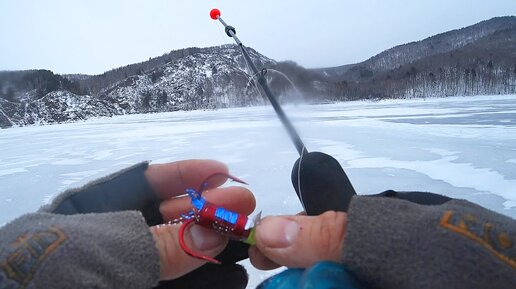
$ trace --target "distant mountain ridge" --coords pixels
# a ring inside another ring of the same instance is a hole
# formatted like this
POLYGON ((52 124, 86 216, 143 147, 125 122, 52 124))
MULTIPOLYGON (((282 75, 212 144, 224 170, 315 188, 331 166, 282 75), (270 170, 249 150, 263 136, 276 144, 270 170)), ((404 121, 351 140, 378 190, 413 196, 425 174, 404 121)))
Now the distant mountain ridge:
POLYGON ((77 81, 86 94, 95 94, 99 92, 103 89, 134 75, 140 75, 150 71, 162 65, 194 54, 204 52, 207 48, 190 47, 190 48, 175 50, 157 57, 149 58, 149 60, 120 67, 110 70, 98 75, 94 75, 90 76, 86 75, 68 75, 69 79, 77 81))
POLYGON ((422 40, 396 46, 378 54, 351 69, 353 71, 357 71, 359 66, 370 70, 374 73, 391 69, 425 58, 459 49, 475 42, 489 35, 501 30, 516 28, 516 16, 510 16, 508 17, 497 17, 466 27, 435 35, 422 40))
MULTIPOLYGON (((226 45, 218 47, 178 49, 146 61, 117 68, 98 75, 59 75, 47 70, 9 71, 0 72, 0 127, 52 123, 85 119, 90 117, 166 111, 253 105, 266 103, 251 80, 252 75, 245 63, 237 46, 226 45)), ((463 28, 443 33, 418 41, 396 46, 359 63, 320 69, 306 69, 291 61, 277 62, 249 48, 250 54, 258 67, 268 68, 267 78, 272 89, 283 102, 302 99, 309 102, 393 98, 488 94, 507 94, 516 93, 516 16, 494 18, 463 28), (298 88, 293 89, 291 84, 276 72, 286 74, 298 88)))
POLYGON ((436 35, 423 40, 394 47, 379 54, 363 62, 354 65, 342 73, 332 93, 341 99, 420 97, 490 94, 508 94, 516 92, 516 16, 509 16, 490 19, 468 27, 436 35))

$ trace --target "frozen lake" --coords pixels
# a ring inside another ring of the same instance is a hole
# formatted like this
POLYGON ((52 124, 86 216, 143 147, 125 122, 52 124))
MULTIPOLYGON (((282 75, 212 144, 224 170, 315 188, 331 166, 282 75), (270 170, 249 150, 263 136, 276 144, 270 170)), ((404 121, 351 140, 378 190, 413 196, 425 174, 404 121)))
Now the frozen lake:
MULTIPOLYGON (((270 106, 228 109, 125 116, 108 119, 96 119, 78 123, 0 130, 0 225, 24 213, 34 211, 62 190, 78 185, 143 160, 158 162, 195 158, 209 158, 227 162, 232 173, 248 182, 257 199, 257 207, 264 215, 297 213, 301 208, 290 182, 291 167, 298 156, 270 106)), ((516 219, 516 95, 419 100, 399 100, 376 102, 358 102, 322 105, 287 107, 286 112, 291 116, 309 150, 326 152, 337 158, 360 194, 374 194, 388 189, 429 191, 469 200, 516 219)), ((266 275, 256 274, 250 278, 253 286, 266 275)))

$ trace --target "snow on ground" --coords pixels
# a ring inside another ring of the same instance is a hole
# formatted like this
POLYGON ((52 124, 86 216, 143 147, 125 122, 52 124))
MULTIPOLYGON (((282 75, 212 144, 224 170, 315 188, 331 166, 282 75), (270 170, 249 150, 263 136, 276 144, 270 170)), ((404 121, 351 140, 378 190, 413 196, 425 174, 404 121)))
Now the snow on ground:
MULTIPOLYGON (((290 182, 290 169, 298 156, 270 106, 228 109, 125 116, 90 120, 78 123, 0 130, 0 226, 24 213, 35 211, 62 190, 73 187, 143 160, 162 162, 194 158, 210 158, 227 162, 232 173, 248 182, 257 199, 257 209, 265 214, 292 214, 302 210, 290 182)), ((309 150, 323 151, 336 157, 344 167, 359 194, 373 194, 388 189, 429 191, 466 199, 516 219, 516 95, 504 96, 460 97, 444 99, 395 100, 376 102, 359 102, 306 106, 290 106, 285 109, 292 118, 309 150)), ((251 269, 251 288, 270 274, 251 269)))

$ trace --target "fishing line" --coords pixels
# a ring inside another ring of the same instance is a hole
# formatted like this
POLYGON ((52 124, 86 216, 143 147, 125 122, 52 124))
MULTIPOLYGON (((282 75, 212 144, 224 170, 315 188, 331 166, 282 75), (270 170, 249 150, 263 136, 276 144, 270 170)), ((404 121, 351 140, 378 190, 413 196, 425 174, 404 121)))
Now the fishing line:
MULTIPOLYGON (((255 81, 255 76, 256 76, 261 72, 257 72, 250 76, 249 75, 251 74, 247 74, 248 76, 248 82, 246 86, 248 86, 251 81, 254 83, 254 87, 257 89, 258 93, 262 98, 263 96, 260 91, 258 87, 258 86, 255 81)), ((243 53, 241 49, 240 48, 240 53, 244 59, 244 62, 247 68, 250 73, 253 73, 253 71, 247 62, 243 53)))
POLYGON ((297 178, 299 198, 303 207, 306 213, 306 208, 304 203, 302 191, 301 182, 300 171, 301 173, 301 168, 303 161, 303 157, 307 152, 305 147, 303 147, 303 152, 300 156, 299 161, 299 165, 297 171, 297 178))
MULTIPOLYGON (((256 83, 255 77, 259 74, 261 73, 259 72, 256 73, 252 75, 253 76, 248 77, 248 81, 246 85, 247 88, 249 86, 252 81, 253 83, 253 85, 255 89, 256 89, 258 93, 262 98, 263 99, 265 98, 262 94, 257 84, 256 83)), ((246 61, 244 60, 248 69, 250 70, 249 66, 248 66, 246 61)))
MULTIPOLYGON (((255 73, 254 75, 250 76, 249 77, 249 73, 247 73, 244 71, 243 70, 244 74, 248 80, 246 87, 248 87, 252 80, 254 83, 254 87, 258 93, 262 98, 264 98, 256 83, 254 79, 259 73, 255 73)), ((222 39, 222 43, 226 43, 223 45, 230 45, 232 44, 228 41, 225 40, 228 38, 225 38, 222 32, 220 27, 217 28, 217 29, 219 37, 222 39)), ((252 69, 249 66, 247 62, 246 60, 245 62, 245 57, 242 52, 241 50, 240 53, 244 58, 244 62, 249 72, 252 73, 252 69)))
POLYGON ((284 73, 278 70, 270 68, 267 68, 267 72, 271 71, 277 73, 282 76, 288 81, 291 86, 300 97, 303 98, 303 94, 299 91, 295 85, 288 76, 284 73))

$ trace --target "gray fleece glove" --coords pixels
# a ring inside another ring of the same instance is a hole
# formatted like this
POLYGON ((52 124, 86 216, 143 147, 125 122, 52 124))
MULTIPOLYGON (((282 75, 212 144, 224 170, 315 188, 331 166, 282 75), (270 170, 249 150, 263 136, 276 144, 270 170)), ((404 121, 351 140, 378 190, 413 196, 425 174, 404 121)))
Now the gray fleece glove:
POLYGON ((350 206, 342 259, 344 264, 362 280, 370 283, 375 288, 462 288, 466 289, 483 288, 514 288, 516 281, 516 221, 508 217, 495 213, 477 205, 461 200, 450 200, 438 205, 423 205, 388 197, 368 197, 363 196, 353 198, 350 206))
POLYGON ((0 275, 0 288, 129 288, 148 288, 158 283, 159 277, 159 259, 153 238, 140 212, 125 212, 94 214, 81 214, 70 216, 45 213, 39 213, 24 215, 1 228, 0 275))

